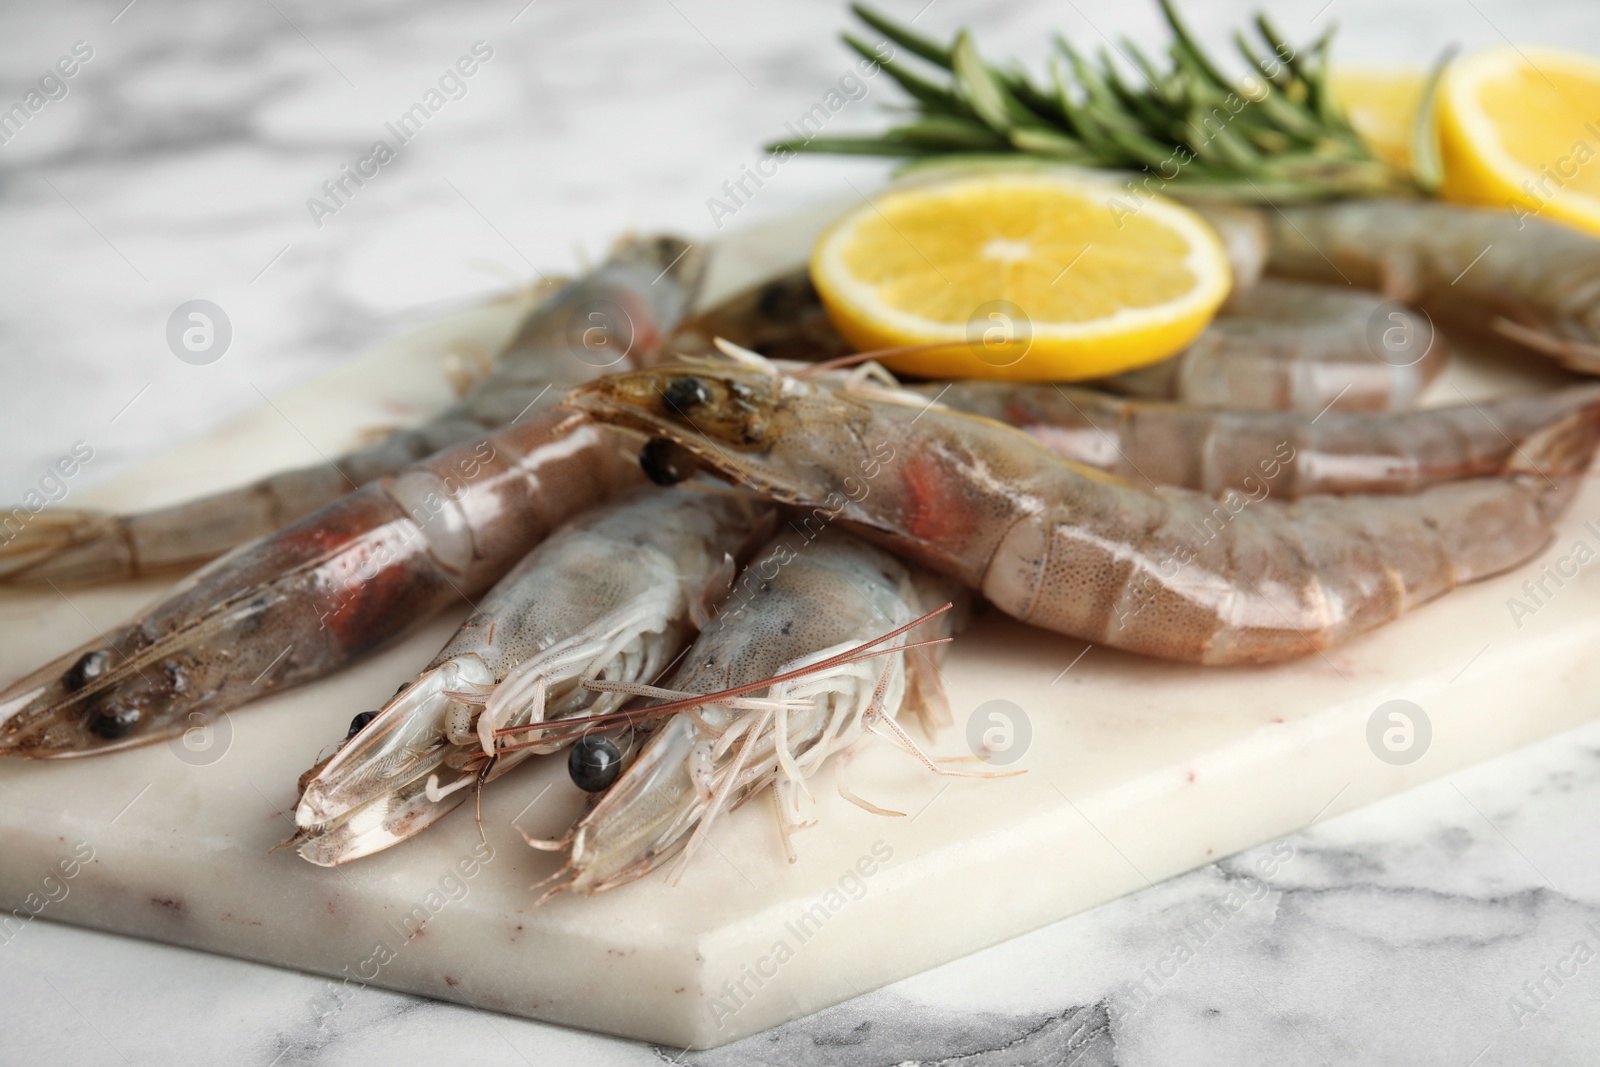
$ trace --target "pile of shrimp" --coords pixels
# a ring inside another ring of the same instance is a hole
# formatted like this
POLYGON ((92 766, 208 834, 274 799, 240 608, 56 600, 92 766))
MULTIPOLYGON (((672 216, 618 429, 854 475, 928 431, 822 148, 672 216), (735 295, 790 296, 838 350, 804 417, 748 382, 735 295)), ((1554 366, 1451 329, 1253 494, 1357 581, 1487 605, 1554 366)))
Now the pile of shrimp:
POLYGON ((1207 209, 1229 250, 1237 288, 1217 320, 1184 353, 1144 370, 1093 383, 900 382, 838 338, 804 273, 777 277, 695 314, 704 261, 693 245, 669 235, 623 240, 605 263, 533 307, 486 376, 437 418, 332 461, 150 513, 44 512, 0 543, 0 582, 80 584, 192 568, 170 593, 126 624, 36 670, 0 692, 0 756, 78 758, 159 741, 266 694, 336 672, 465 596, 476 609, 428 665, 379 710, 331 709, 330 747, 301 777, 291 846, 309 863, 336 866, 406 842, 531 759, 561 758, 592 803, 568 833, 528 844, 567 854, 543 893, 592 894, 692 860, 723 812, 765 793, 791 863, 804 798, 825 766, 844 799, 883 814, 846 784, 842 766, 863 743, 890 742, 938 774, 972 775, 926 753, 899 720, 916 714, 928 732, 950 718, 938 666, 946 644, 979 602, 1036 627, 1149 656, 1209 665, 1267 664, 1335 647, 1459 586, 1525 564, 1547 546, 1600 441, 1600 344, 1600 241, 1550 225, 1436 202, 1362 201, 1273 210, 1207 209), (1559 390, 1448 407, 1415 406, 1449 357, 1435 321, 1455 336, 1495 337, 1508 358, 1548 359, 1576 374, 1559 390), (1428 343, 1398 355, 1371 340, 1374 319, 1428 343))

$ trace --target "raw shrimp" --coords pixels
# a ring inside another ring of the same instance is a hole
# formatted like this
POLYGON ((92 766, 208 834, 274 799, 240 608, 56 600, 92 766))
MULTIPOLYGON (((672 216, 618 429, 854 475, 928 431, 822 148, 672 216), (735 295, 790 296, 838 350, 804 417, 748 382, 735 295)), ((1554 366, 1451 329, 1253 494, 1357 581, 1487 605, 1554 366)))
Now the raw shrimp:
POLYGON ((1282 464, 1271 491, 1282 500, 1327 493, 1413 493, 1436 482, 1501 473, 1518 460, 1517 443, 1581 411, 1600 420, 1600 386, 1576 386, 1564 390, 1398 413, 1327 412, 1318 417, 1272 411, 1236 411, 1112 397, 1092 390, 1052 384, 972 381, 916 386, 911 390, 958 411, 984 416, 1020 428, 1062 457, 1117 474, 1137 484, 1182 486, 1215 495, 1229 489, 1252 493, 1262 481, 1264 459, 1282 464))
POLYGON ((611 370, 649 364, 696 294, 703 271, 703 257, 677 237, 659 236, 622 241, 607 262, 589 276, 571 283, 530 312, 488 375, 466 396, 423 425, 391 434, 383 440, 319 465, 276 473, 249 485, 153 510, 121 515, 64 509, 0 519, 0 579, 20 582, 103 581, 202 563, 249 539, 272 532, 376 478, 389 475, 444 448, 476 439, 525 413, 555 406, 568 387, 611 370))
MULTIPOLYGON (((1446 346, 1422 315, 1408 308, 1387 308, 1383 299, 1363 291, 1267 278, 1235 295, 1189 349, 1168 360, 1091 385, 1127 395, 1235 409, 1292 411, 1314 416, 1324 411, 1384 411, 1409 409, 1446 363, 1446 346), (1388 354, 1372 337, 1384 338, 1386 332, 1424 340, 1416 353, 1388 354), (1371 330, 1375 316, 1381 317, 1380 330, 1371 330)), ((803 269, 759 285, 686 322, 668 347, 673 354, 693 357, 710 353, 712 338, 719 337, 772 359, 815 362, 836 359, 852 350, 830 323, 807 273, 803 269)))
POLYGON ((1377 295, 1329 285, 1317 285, 1267 278, 1254 287, 1236 295, 1193 344, 1174 358, 1099 382, 1097 386, 1130 395, 1237 409, 1294 411, 1314 416, 1327 409, 1350 411, 1395 411, 1410 408, 1447 362, 1446 347, 1424 316, 1409 308, 1391 308, 1377 295), (1397 339, 1393 353, 1382 344, 1385 336, 1397 339))
POLYGON ((669 354, 695 356, 711 353, 713 338, 720 337, 773 359, 819 361, 832 359, 852 352, 851 347, 832 325, 804 266, 740 292, 717 305, 686 320, 668 344, 669 354))
POLYGON ((1235 297, 1258 284, 1264 269, 1270 241, 1270 231, 1260 213, 1251 207, 1230 204, 1197 202, 1184 205, 1203 217, 1217 233, 1230 267, 1235 297))
POLYGON ((1600 374, 1600 239, 1529 215, 1429 201, 1352 200, 1328 204, 1297 206, 1267 214, 1273 235, 1268 269, 1272 272, 1375 289, 1419 305, 1440 316, 1487 327, 1585 374, 1600 374))
MULTIPOLYGON (((758 552, 748 571, 759 577, 696 640, 665 692, 701 695, 734 689, 807 667, 822 665, 816 672, 771 686, 764 698, 706 704, 697 711, 675 713, 652 737, 637 759, 569 835, 570 860, 554 878, 555 888, 588 895, 638 879, 683 849, 685 863, 718 813, 773 784, 784 846, 789 852, 798 789, 834 754, 851 747, 869 728, 904 737, 893 719, 906 706, 937 718, 949 714, 930 649, 826 665, 840 656, 920 618, 949 590, 945 584, 838 530, 823 530, 808 540, 796 534, 784 535, 758 552)), ((951 624, 946 612, 911 632, 912 641, 944 635, 951 624)))
POLYGON ((1262 663, 1288 659, 1336 645, 1465 583, 1515 567, 1541 551, 1578 486, 1598 439, 1594 419, 1584 410, 1521 445, 1515 474, 1438 484, 1416 495, 1314 497, 1290 504, 1267 499, 1282 463, 1266 455, 1258 492, 1213 498, 1181 487, 1147 489, 1058 457, 1026 435, 993 421, 911 402, 848 393, 824 382, 783 376, 749 356, 735 366, 694 365, 613 376, 579 388, 568 402, 601 421, 673 443, 709 470, 778 501, 809 507, 820 522, 835 518, 902 555, 957 578, 1021 621, 1098 643, 1159 657, 1209 664, 1262 663))
POLYGON ((276 533, 244 545, 196 572, 131 622, 43 667, 0 692, 0 755, 46 758, 89 755, 165 739, 224 711, 284 688, 326 675, 390 639, 450 602, 465 601, 488 588, 551 531, 640 475, 609 431, 559 408, 515 423, 477 443, 458 445, 347 495, 276 533))
POLYGON ((672 663, 733 581, 735 563, 770 524, 773 509, 755 500, 702 492, 642 488, 569 523, 533 551, 494 587, 431 664, 306 780, 296 814, 298 851, 313 863, 330 866, 370 854, 411 837, 455 808, 467 795, 461 786, 492 780, 534 753, 557 751, 577 735, 495 756, 493 741, 495 729, 615 711, 628 695, 584 688, 585 681, 649 682, 672 663))

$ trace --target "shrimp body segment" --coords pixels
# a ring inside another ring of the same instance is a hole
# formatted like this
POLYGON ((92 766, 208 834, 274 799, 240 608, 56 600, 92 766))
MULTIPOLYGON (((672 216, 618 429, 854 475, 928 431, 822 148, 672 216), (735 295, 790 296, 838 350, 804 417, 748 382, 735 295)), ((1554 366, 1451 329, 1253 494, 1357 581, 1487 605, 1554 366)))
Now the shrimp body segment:
MULTIPOLYGON (((943 695, 925 649, 832 666, 770 687, 763 695, 733 705, 714 703, 674 715, 653 735, 636 760, 573 830, 569 861, 556 880, 559 887, 589 895, 641 877, 682 851, 686 862, 715 816, 773 784, 786 846, 799 789, 832 756, 861 739, 869 709, 891 719, 908 703, 921 707, 938 705, 943 695)), ((745 573, 758 579, 745 584, 693 645, 666 689, 686 695, 720 692, 820 662, 919 618, 946 587, 840 530, 826 530, 809 541, 790 533, 759 549, 745 573)), ((948 614, 926 623, 906 637, 940 636, 949 627, 948 614)))
POLYGON ((1237 293, 1191 346, 1171 359, 1105 380, 1100 386, 1127 395, 1236 409, 1290 411, 1314 416, 1324 411, 1397 411, 1411 408, 1447 362, 1447 347, 1422 314, 1411 308, 1392 308, 1374 293, 1351 290, 1347 285, 1315 284, 1267 278, 1249 290, 1237 293), (1415 340, 1414 350, 1390 353, 1383 345, 1384 329, 1415 340))
POLYGON ((533 550, 483 598, 475 612, 432 662, 306 782, 296 814, 300 855, 321 866, 343 863, 407 839, 449 812, 470 795, 462 786, 492 780, 535 753, 557 751, 571 739, 496 754, 493 730, 613 711, 629 698, 625 692, 586 689, 584 682, 652 683, 688 643, 706 609, 725 593, 745 543, 773 512, 761 502, 700 492, 641 488, 583 514, 533 550))
POLYGON ((1541 550, 1577 488, 1597 441, 1594 419, 1581 412, 1522 445, 1519 469, 1508 476, 1447 482, 1414 495, 1315 497, 1288 504, 1268 498, 1288 456, 1262 455, 1258 492, 1214 497, 1180 487, 1147 489, 1061 458, 1010 426, 926 405, 850 393, 821 381, 796 379, 750 365, 714 370, 703 365, 614 376, 579 389, 568 402, 605 422, 677 444, 710 471, 769 496, 843 521, 898 553, 958 579, 1019 620, 1090 641, 1164 658, 1210 664, 1263 663, 1294 658, 1338 644, 1469 581, 1510 569, 1541 550), (663 390, 700 401, 683 410, 662 403, 663 390))
MULTIPOLYGON (((1422 314, 1411 308, 1393 308, 1379 296, 1342 285, 1326 285, 1267 278, 1235 292, 1221 312, 1189 348, 1167 360, 1096 383, 1094 387, 1136 397, 1242 410, 1290 411, 1313 416, 1325 411, 1396 411, 1410 409, 1447 362, 1447 347, 1422 314), (1412 353, 1396 354, 1380 344, 1386 330, 1429 341, 1412 353), (1375 316, 1383 329, 1373 330, 1375 316)), ((807 274, 803 271, 777 277, 687 321, 670 345, 669 356, 696 357, 713 352, 711 340, 717 336, 773 360, 820 362, 848 354, 850 347, 831 325, 807 274)), ((1266 256, 1265 223, 1261 223, 1260 257, 1266 256)), ((1236 282, 1250 264, 1234 263, 1236 282)), ((1252 209, 1233 208, 1259 221, 1252 209)))
POLYGON ((1411 301, 1437 314, 1493 329, 1580 372, 1600 375, 1600 239, 1543 219, 1489 209, 1418 200, 1353 200, 1327 204, 1294 206, 1268 215, 1273 234, 1268 270, 1285 275, 1379 290, 1390 296, 1411 301))
POLYGON ((443 606, 486 590, 549 532, 615 490, 638 481, 638 471, 607 430, 559 409, 532 416, 474 444, 460 445, 355 491, 276 533, 240 547, 192 575, 135 620, 35 671, 0 693, 0 755, 40 758, 88 755, 164 739, 219 713, 286 687, 326 675, 391 639, 443 606))
POLYGON ((118 515, 72 510, 48 511, 16 527, 0 522, 0 580, 35 583, 105 581, 200 564, 252 538, 271 533, 376 478, 391 475, 443 449, 478 439, 520 416, 555 406, 568 387, 612 370, 649 365, 697 292, 703 267, 702 257, 677 237, 660 236, 623 241, 609 260, 589 275, 568 284, 530 312, 487 376, 471 392, 423 425, 394 432, 381 441, 315 466, 278 472, 246 486, 147 511, 118 515))
POLYGON ((1116 474, 1136 484, 1182 486, 1215 495, 1231 489, 1250 494, 1262 483, 1262 459, 1272 456, 1283 465, 1271 488, 1274 496, 1283 500, 1330 493, 1413 493, 1437 482, 1497 474, 1519 461, 1518 443, 1582 411, 1600 418, 1600 388, 1588 386, 1444 407, 1392 413, 1328 411, 1315 417, 1288 412, 1233 410, 1113 397, 1091 390, 1052 384, 971 381, 912 387, 915 391, 955 410, 992 418, 1020 428, 1062 457, 1116 474))
POLYGON ((687 319, 669 342, 667 356, 700 356, 713 351, 713 339, 720 337, 772 359, 785 359, 814 362, 846 355, 853 349, 831 324, 807 269, 802 267, 732 295, 726 300, 687 319))

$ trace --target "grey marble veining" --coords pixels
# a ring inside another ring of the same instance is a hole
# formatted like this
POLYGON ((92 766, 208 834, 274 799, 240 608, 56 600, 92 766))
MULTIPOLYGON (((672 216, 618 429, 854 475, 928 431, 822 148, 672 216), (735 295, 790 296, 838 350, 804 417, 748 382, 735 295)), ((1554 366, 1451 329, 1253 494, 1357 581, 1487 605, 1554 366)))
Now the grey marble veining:
MULTIPOLYGON (((716 233, 706 202, 845 70, 850 58, 832 39, 846 18, 836 3, 671 3, 241 4, 114 0, 0 11, 0 104, 16 101, 80 39, 95 55, 0 153, 0 495, 15 498, 78 439, 97 450, 86 481, 220 423, 435 310, 595 258, 615 234, 632 226, 716 233), (318 228, 305 204, 480 39, 495 55, 379 174, 318 228), (221 304, 235 325, 231 351, 208 367, 179 363, 163 340, 171 309, 196 296, 221 304)), ((700 1053, 654 1048, 371 989, 329 1010, 321 978, 34 920, 0 943, 1 1063, 524 1063, 887 1064, 1590 1063, 1600 1042, 1600 961, 1600 905, 1600 727, 1589 727, 1156 886, 1048 928, 723 1049, 700 1053), (1259 860, 1288 852, 1263 878, 1259 860)), ((1297 39, 1339 21, 1341 56, 1424 63, 1451 39, 1472 47, 1511 38, 1600 52, 1600 8, 1575 2, 1313 0, 1265 5, 1297 39)), ((1047 26, 1087 42, 1154 31, 1154 7, 940 1, 918 23, 936 34, 976 22, 986 52, 1037 57, 1047 26)), ((878 162, 801 159, 788 164, 727 225, 784 213, 878 180, 878 162)), ((1243 20, 1249 4, 1192 0, 1184 8, 1209 41, 1243 20)), ((892 92, 879 82, 835 119, 839 129, 869 127, 892 92)), ((883 5, 907 18, 927 1, 883 5)))

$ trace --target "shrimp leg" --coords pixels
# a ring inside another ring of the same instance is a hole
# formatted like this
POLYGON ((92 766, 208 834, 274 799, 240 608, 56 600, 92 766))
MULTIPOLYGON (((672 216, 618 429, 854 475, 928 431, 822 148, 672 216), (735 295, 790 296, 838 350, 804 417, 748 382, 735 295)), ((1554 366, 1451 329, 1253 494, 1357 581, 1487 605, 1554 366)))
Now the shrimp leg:
MULTIPOLYGON (((719 618, 699 635, 667 689, 694 694, 712 694, 792 673, 801 675, 772 685, 764 696, 741 708, 719 700, 691 713, 678 711, 654 734, 637 759, 572 831, 568 864, 553 878, 557 888, 588 895, 637 879, 680 853, 685 862, 718 815, 776 783, 799 784, 863 735, 867 713, 891 719, 937 680, 927 661, 892 648, 881 661, 849 658, 850 652, 892 630, 916 622, 949 586, 836 529, 809 538, 788 533, 758 551, 719 618), (707 725, 721 736, 707 736, 707 725)), ((918 640, 948 633, 952 617, 944 613, 905 635, 918 640)), ((786 845, 789 825, 779 816, 786 845)))

